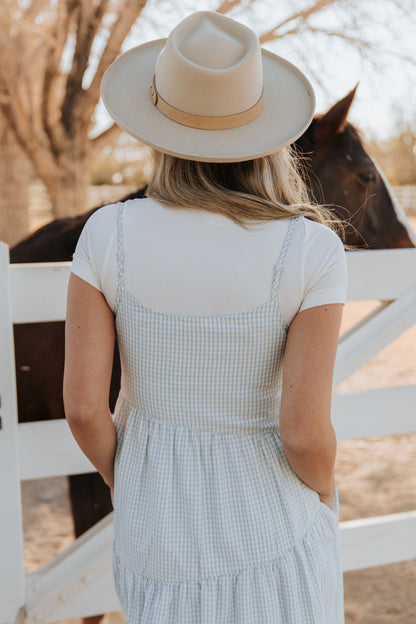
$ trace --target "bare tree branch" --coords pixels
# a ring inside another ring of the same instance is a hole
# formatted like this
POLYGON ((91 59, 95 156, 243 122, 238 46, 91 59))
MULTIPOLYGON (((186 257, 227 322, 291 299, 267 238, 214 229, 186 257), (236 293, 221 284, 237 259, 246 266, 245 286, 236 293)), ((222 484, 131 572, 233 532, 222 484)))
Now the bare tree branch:
MULTIPOLYGON (((33 23, 28 21, 24 18, 19 18, 19 34, 21 41, 23 38, 23 34, 27 37, 31 37, 33 35, 37 35, 43 42, 45 44, 53 46, 54 44, 54 39, 52 35, 43 28, 33 23)), ((3 22, 3 26, 5 25, 3 22)))
MULTIPOLYGON (((297 20, 305 22, 313 15, 320 12, 329 6, 346 2, 349 0, 318 0, 313 5, 306 9, 294 13, 271 29, 260 36, 260 42, 263 44, 276 39, 280 37, 276 31, 286 25, 297 20)), ((297 31, 292 29, 292 33, 297 31)))
POLYGON ((257 3, 256 0, 223 0, 219 6, 217 7, 216 12, 223 14, 227 14, 235 8, 239 7, 243 8, 244 3, 247 7, 250 5, 254 5, 257 3))
POLYGON ((6 44, 0 47, 0 51, 3 61, 0 65, 0 104, 3 111, 6 115, 9 122, 16 134, 17 140, 22 144, 28 141, 31 132, 27 117, 26 111, 22 108, 17 86, 18 82, 16 78, 17 71, 13 57, 14 49, 13 42, 9 40, 6 44))
POLYGON ((39 174, 43 171, 41 167, 48 169, 52 172, 56 170, 57 163, 48 149, 39 149, 42 145, 42 141, 37 141, 33 135, 33 131, 28 123, 28 119, 19 102, 14 98, 12 93, 4 91, 2 87, 2 75, 0 69, 0 108, 8 125, 12 129, 17 141, 23 150, 30 158, 32 162, 39 174))
POLYGON ((229 12, 236 7, 241 5, 242 1, 243 0, 224 0, 215 11, 221 14, 225 14, 229 12))
MULTIPOLYGON (((93 42, 109 3, 109 0, 103 0, 95 7, 81 0, 78 7, 77 16, 76 44, 71 69, 68 75, 67 80, 65 99, 62 106, 62 111, 67 111, 71 109, 77 109, 77 100, 82 97, 82 82, 90 59, 90 55, 93 42)), ((74 125, 77 122, 74 116, 63 114, 63 122, 66 129, 70 134, 76 132, 74 125)))
POLYGON ((94 151, 97 152, 104 148, 107 145, 112 143, 122 132, 121 128, 115 124, 112 124, 110 127, 100 134, 89 141, 94 151))
POLYGON ((46 58, 43 85, 43 91, 41 105, 41 121, 45 132, 49 139, 52 150, 56 153, 61 149, 65 141, 65 130, 59 119, 56 119, 57 102, 58 98, 57 87, 61 73, 60 67, 63 53, 71 27, 75 22, 79 8, 77 0, 59 0, 57 8, 57 17, 53 27, 53 33, 54 45, 49 48, 46 58))
MULTIPOLYGON (((72 109, 72 114, 79 115, 79 118, 88 122, 99 100, 101 80, 107 68, 119 53, 124 40, 146 4, 147 0, 126 0, 124 6, 120 9, 118 18, 113 25, 105 47, 102 53, 93 79, 88 89, 83 91, 77 103, 77 111, 72 109)), ((69 103, 68 101, 64 103, 62 112, 63 118, 67 115, 71 113, 66 107, 69 103)))
POLYGON ((357 47, 362 52, 369 50, 385 54, 393 54, 398 58, 414 65, 416 64, 416 58, 408 55, 397 53, 399 52, 372 43, 360 37, 345 34, 347 33, 328 30, 324 28, 310 27, 309 25, 308 31, 312 33, 338 38, 357 47))
POLYGON ((414 24, 416 23, 416 16, 415 5, 414 0, 409 0, 407 7, 404 0, 390 0, 397 10, 401 12, 407 20, 414 24))
POLYGON ((38 15, 44 10, 48 3, 48 0, 31 0, 27 7, 23 13, 20 19, 25 21, 28 23, 33 23, 38 15))

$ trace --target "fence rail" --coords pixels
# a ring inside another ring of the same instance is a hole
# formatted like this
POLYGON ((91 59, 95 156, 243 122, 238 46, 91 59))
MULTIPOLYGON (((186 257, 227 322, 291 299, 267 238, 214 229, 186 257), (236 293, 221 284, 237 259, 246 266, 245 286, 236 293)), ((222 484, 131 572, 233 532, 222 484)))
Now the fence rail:
MULTIPOLYGON (((30 265, 8 265, 8 246, 0 243, 0 334, 2 349, 0 364, 0 382, 2 427, 0 431, 0 497, 9 503, 2 508, 0 539, 0 623, 13 622, 17 617, 28 623, 52 622, 120 609, 113 587, 111 573, 112 517, 108 516, 80 538, 67 550, 36 573, 24 575, 22 540, 22 513, 20 505, 20 480, 88 472, 94 469, 77 447, 64 420, 17 424, 17 416, 13 345, 13 323, 55 321, 64 320, 69 263, 53 263, 30 265)), ((364 364, 394 338, 416 322, 416 249, 350 252, 347 256, 349 272, 348 300, 380 299, 379 307, 341 337, 335 369, 335 384, 339 383, 364 364)), ((410 432, 415 431, 414 406, 416 402, 416 385, 333 395, 333 422, 339 439, 345 439, 410 432)), ((344 571, 353 570, 416 558, 416 511, 341 523, 341 539, 344 571)))

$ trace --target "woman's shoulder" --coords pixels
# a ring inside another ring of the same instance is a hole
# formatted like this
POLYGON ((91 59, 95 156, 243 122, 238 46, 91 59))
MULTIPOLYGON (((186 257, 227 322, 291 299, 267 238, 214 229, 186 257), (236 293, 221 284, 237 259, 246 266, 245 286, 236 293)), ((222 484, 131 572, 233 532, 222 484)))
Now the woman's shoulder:
POLYGON ((338 242, 342 242, 337 233, 330 227, 322 223, 313 220, 303 216, 301 220, 303 224, 304 230, 305 240, 317 240, 338 242))
POLYGON ((303 239, 302 241, 304 249, 305 259, 307 262, 311 256, 317 256, 321 259, 325 257, 330 258, 336 256, 343 256, 345 253, 343 242, 336 232, 327 225, 314 221, 302 216, 303 230, 303 239))
POLYGON ((95 210, 91 215, 86 222, 85 226, 89 231, 97 229, 102 230, 114 225, 116 222, 119 203, 114 203, 105 205, 95 210))
POLYGON ((107 204, 95 210, 88 219, 86 223, 86 226, 89 231, 95 231, 99 233, 111 232, 116 228, 118 215, 121 208, 123 208, 124 213, 130 213, 136 211, 140 208, 144 208, 150 200, 147 198, 135 198, 126 201, 107 204))

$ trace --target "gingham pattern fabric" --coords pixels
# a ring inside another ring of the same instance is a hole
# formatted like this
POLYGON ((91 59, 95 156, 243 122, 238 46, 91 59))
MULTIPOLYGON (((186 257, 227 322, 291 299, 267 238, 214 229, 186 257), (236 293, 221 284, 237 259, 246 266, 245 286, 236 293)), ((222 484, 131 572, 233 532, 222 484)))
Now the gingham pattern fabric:
POLYGON ((285 254, 298 218, 291 218, 275 271, 270 301, 244 312, 216 317, 192 317, 159 312, 141 304, 129 294, 124 283, 123 205, 118 212, 118 259, 119 281, 116 309, 116 326, 122 366, 122 384, 115 415, 118 441, 115 464, 114 523, 114 574, 117 593, 130 624, 336 624, 344 623, 342 578, 338 524, 338 497, 335 493, 335 513, 320 501, 318 495, 298 478, 287 461, 279 436, 279 413, 282 365, 287 329, 280 314, 277 295, 285 254))

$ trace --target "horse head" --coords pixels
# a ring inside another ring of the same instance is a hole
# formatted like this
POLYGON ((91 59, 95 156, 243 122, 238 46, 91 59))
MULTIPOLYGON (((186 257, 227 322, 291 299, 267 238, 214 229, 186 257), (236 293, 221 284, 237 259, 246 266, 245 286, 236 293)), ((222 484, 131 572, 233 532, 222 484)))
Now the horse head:
POLYGON ((356 92, 356 87, 324 114, 315 116, 309 128, 295 145, 305 161, 307 182, 315 201, 329 206, 339 218, 345 220, 345 242, 358 248, 387 248, 414 247, 410 233, 399 219, 397 204, 389 191, 384 177, 365 149, 361 136, 357 129, 346 120, 356 92))

